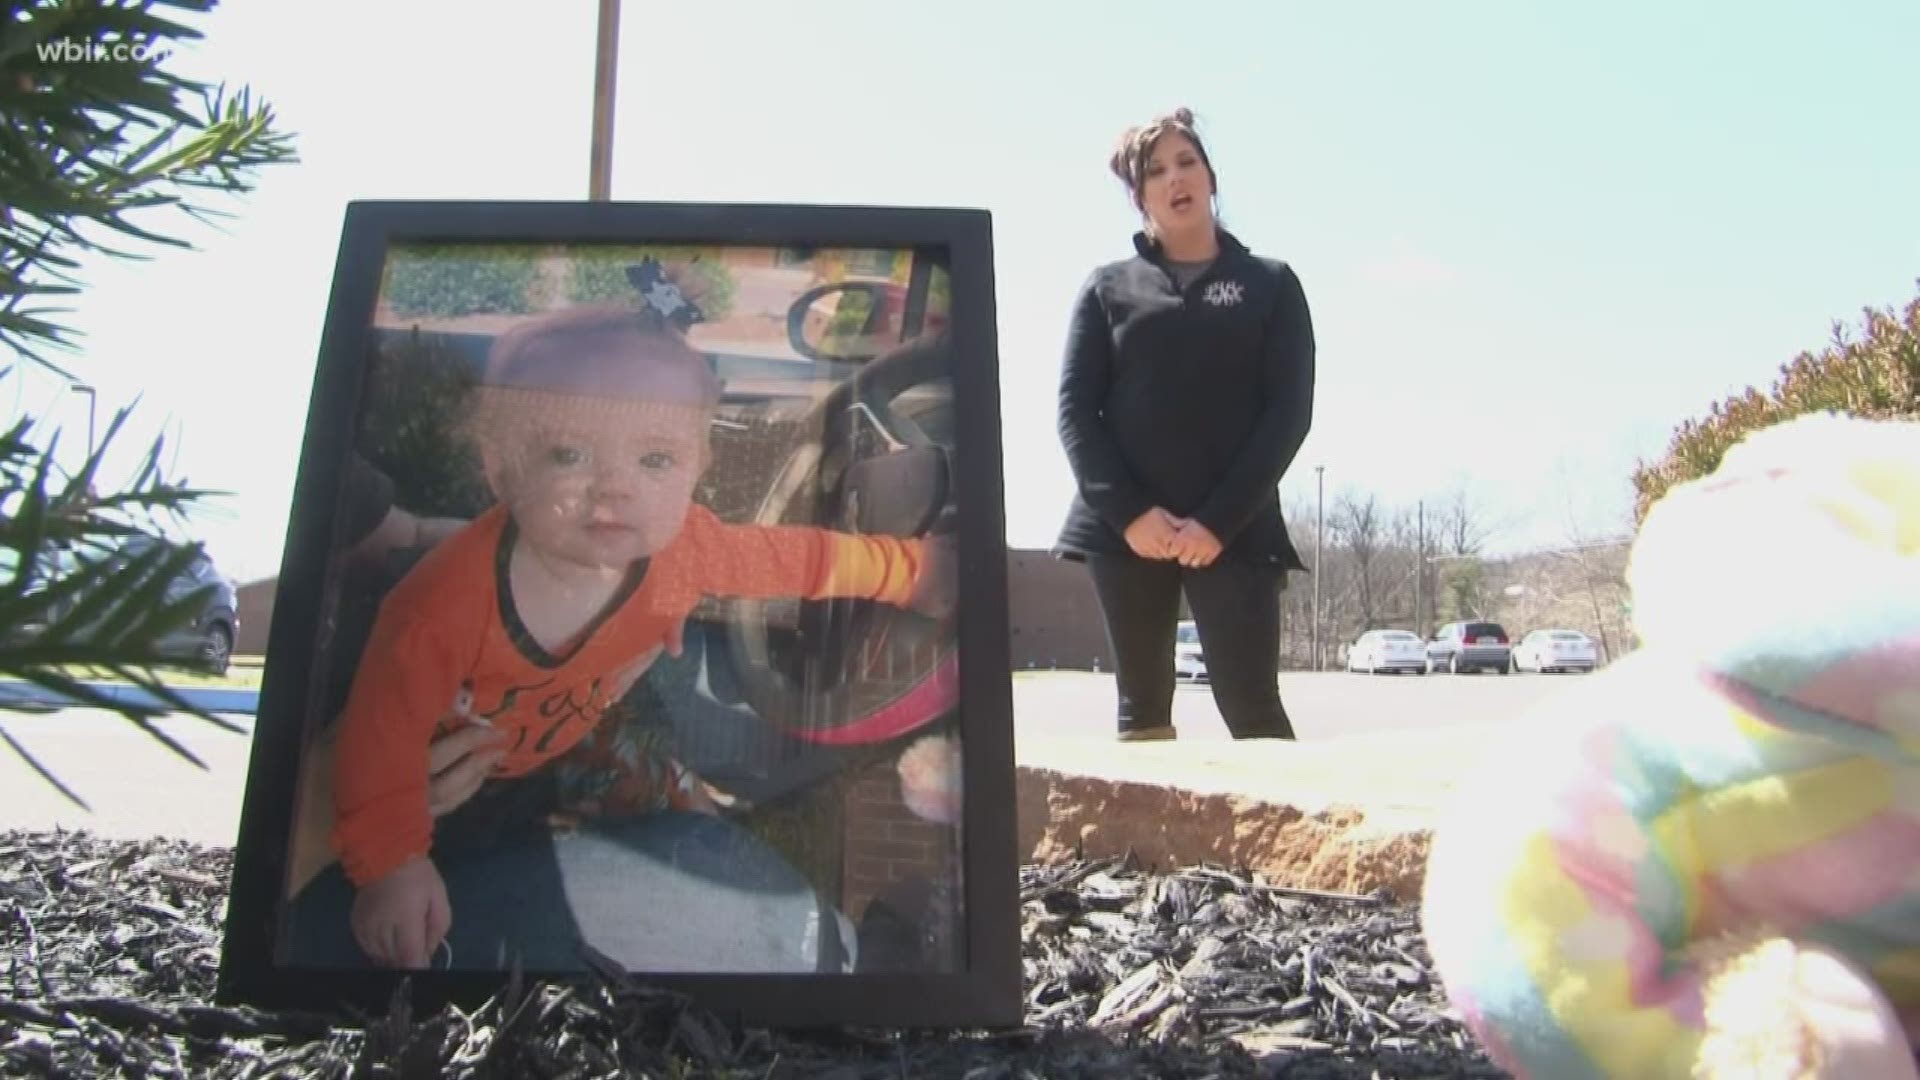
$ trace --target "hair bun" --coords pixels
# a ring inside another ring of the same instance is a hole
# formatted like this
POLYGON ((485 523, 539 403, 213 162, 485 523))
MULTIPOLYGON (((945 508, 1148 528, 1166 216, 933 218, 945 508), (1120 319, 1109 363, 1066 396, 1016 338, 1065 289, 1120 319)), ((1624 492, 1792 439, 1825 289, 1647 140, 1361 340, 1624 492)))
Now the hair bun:
POLYGON ((1180 106, 1170 111, 1159 115, 1148 123, 1129 126, 1121 135, 1109 159, 1109 168, 1127 189, 1139 209, 1148 159, 1154 147, 1164 135, 1174 132, 1192 142, 1217 192, 1217 180, 1214 176, 1211 163, 1195 129, 1194 114, 1190 107, 1180 106))
POLYGON ((1132 161, 1136 139, 1141 127, 1136 125, 1128 128, 1123 132, 1110 156, 1109 167, 1113 174, 1123 183, 1130 186, 1133 184, 1132 161))

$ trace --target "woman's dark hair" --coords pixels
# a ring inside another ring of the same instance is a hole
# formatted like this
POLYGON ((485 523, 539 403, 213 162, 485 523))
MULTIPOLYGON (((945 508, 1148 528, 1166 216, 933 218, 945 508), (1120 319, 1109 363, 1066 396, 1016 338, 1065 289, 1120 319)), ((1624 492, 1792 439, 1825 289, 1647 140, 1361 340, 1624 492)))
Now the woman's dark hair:
POLYGON ((1121 136, 1109 162, 1112 172, 1125 185, 1137 208, 1141 206, 1141 192, 1144 184, 1146 168, 1159 141, 1168 134, 1178 134, 1192 143, 1208 173, 1210 184, 1216 194, 1218 189, 1217 178, 1203 142, 1195 130, 1194 114, 1187 107, 1180 107, 1145 124, 1128 128, 1121 136))

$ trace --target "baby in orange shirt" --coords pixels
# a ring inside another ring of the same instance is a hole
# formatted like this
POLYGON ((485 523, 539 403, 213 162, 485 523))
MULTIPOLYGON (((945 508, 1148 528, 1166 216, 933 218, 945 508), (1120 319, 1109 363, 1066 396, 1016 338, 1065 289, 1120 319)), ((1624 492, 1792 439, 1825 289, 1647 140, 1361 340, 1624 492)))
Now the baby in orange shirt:
POLYGON ((633 681, 635 665, 667 640, 703 597, 868 598, 942 618, 952 605, 951 559, 929 541, 801 527, 727 524, 692 499, 710 457, 708 433, 720 386, 703 357, 683 340, 665 308, 571 309, 524 322, 495 342, 468 424, 497 504, 430 552, 384 600, 341 719, 334 787, 334 846, 355 892, 353 934, 367 957, 385 966, 423 968, 451 925, 451 900, 431 856, 434 824, 428 801, 429 745, 449 715, 498 730, 504 755, 495 775, 523 778, 578 744, 633 681))

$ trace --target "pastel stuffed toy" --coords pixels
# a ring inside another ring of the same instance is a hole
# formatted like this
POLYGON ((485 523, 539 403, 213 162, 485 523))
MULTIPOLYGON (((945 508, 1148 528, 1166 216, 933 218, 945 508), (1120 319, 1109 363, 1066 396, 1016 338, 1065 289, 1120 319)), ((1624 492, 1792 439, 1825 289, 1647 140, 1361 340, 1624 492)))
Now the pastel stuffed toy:
POLYGON ((1426 881, 1423 918, 1430 949, 1449 998, 1501 1067, 1538 1080, 1601 1078, 1915 1078, 1914 1035, 1920 1031, 1920 423, 1868 422, 1823 413, 1774 426, 1731 449, 1714 476, 1677 487, 1647 514, 1628 573, 1643 648, 1599 674, 1571 684, 1533 712, 1437 830, 1426 881))

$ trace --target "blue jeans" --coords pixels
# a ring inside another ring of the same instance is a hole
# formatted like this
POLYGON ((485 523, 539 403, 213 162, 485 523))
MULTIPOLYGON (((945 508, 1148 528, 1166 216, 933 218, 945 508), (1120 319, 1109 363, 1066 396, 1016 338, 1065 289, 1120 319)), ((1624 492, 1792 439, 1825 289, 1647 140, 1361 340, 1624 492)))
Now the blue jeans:
MULTIPOLYGON (((539 818, 492 819, 497 799, 462 821, 462 807, 436 827, 434 860, 447 886, 452 908, 452 928, 432 964, 436 969, 506 971, 516 958, 528 973, 574 974, 589 971, 576 946, 583 940, 630 971, 798 973, 850 971, 851 936, 839 913, 780 855, 738 824, 711 815, 670 810, 635 818, 590 821, 574 832, 554 832, 539 818)), ((351 932, 350 915, 355 890, 336 864, 328 868, 289 903, 282 933, 282 963, 292 967, 357 968, 369 965, 351 932)))

